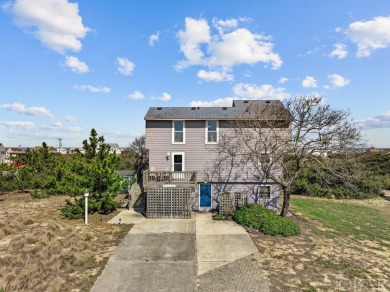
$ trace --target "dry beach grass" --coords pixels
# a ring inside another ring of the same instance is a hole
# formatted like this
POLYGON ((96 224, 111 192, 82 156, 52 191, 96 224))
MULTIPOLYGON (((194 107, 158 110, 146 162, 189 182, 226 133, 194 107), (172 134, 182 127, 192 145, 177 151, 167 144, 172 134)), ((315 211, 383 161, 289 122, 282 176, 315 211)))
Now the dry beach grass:
POLYGON ((27 194, 16 194, 0 195, 0 289, 6 291, 88 291, 104 267, 109 257, 126 233, 130 230, 131 226, 127 225, 117 225, 113 226, 106 223, 109 218, 96 215, 90 217, 90 224, 86 227, 81 220, 69 220, 62 218, 59 209, 64 205, 65 197, 53 197, 41 200, 34 200, 27 194))
POLYGON ((292 199, 292 209, 299 213, 292 218, 302 226, 302 234, 296 237, 285 238, 266 236, 252 231, 251 236, 262 255, 258 262, 266 275, 270 278, 272 291, 390 291, 390 201, 382 198, 367 201, 339 201, 297 197, 292 199), (328 205, 337 211, 339 222, 332 222, 328 219, 322 220, 321 213, 317 210, 326 210, 330 218, 333 212, 326 209, 328 205), (360 222, 359 215, 352 214, 348 206, 355 210, 354 206, 358 207, 357 211, 365 212, 360 222), (308 207, 308 202, 315 203, 309 206, 318 206, 311 211, 308 207), (349 229, 348 223, 353 223, 353 230, 349 229), (369 214, 374 214, 370 219, 369 214), (337 208, 338 204, 342 204, 337 208))

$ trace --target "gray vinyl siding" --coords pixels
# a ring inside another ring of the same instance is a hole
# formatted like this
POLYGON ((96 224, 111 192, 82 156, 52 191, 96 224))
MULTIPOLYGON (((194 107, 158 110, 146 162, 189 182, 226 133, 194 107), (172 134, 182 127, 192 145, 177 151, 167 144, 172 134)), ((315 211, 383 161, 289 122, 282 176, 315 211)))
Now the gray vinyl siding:
POLYGON ((170 170, 171 166, 172 152, 185 152, 185 171, 198 171, 198 179, 203 180, 202 173, 206 166, 207 162, 216 158, 216 155, 214 151, 215 145, 205 144, 205 121, 197 120, 189 121, 185 121, 185 144, 172 144, 172 121, 165 121, 146 121, 146 148, 149 149, 149 162, 150 168, 159 171, 170 170), (171 153, 168 161, 166 158, 168 152, 171 153))
MULTIPOLYGON (((215 161, 217 161, 218 155, 215 150, 216 144, 206 144, 205 120, 185 120, 185 144, 172 144, 172 121, 168 120, 146 120, 146 148, 149 149, 149 166, 151 170, 158 171, 166 171, 171 170, 172 156, 172 152, 184 152, 184 157, 185 171, 197 171, 197 178, 199 182, 203 182, 207 181, 212 182, 222 181, 241 182, 253 181, 253 174, 256 173, 250 163, 243 165, 237 161, 235 161, 239 166, 225 163, 220 170, 216 174, 215 161), (167 160, 167 153, 171 153, 167 160)), ((219 136, 226 134, 233 130, 229 121, 219 121, 219 136)), ((288 129, 282 129, 281 132, 289 133, 288 129)), ((232 158, 238 160, 239 156, 232 158)))

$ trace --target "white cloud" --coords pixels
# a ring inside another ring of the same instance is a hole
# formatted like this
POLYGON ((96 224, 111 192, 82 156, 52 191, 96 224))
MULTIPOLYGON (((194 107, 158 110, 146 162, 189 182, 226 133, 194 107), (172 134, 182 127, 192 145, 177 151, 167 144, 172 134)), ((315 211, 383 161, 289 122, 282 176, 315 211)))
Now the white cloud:
POLYGON ((70 2, 66 0, 16 0, 5 5, 5 9, 13 15, 16 25, 25 30, 39 40, 44 45, 49 48, 62 54, 69 50, 77 52, 81 49, 82 45, 80 40, 84 38, 89 30, 89 28, 83 25, 81 16, 79 14, 78 4, 70 2))
POLYGON ((46 130, 57 131, 69 133, 76 133, 84 131, 85 130, 80 127, 67 127, 63 125, 60 121, 58 121, 48 126, 42 126, 41 129, 46 130))
POLYGON ((222 34, 227 31, 230 31, 238 26, 239 20, 234 18, 223 20, 217 18, 213 18, 212 23, 214 27, 218 30, 219 34, 222 34))
POLYGON ((210 33, 210 28, 206 20, 202 19, 197 20, 186 16, 185 21, 185 30, 180 30, 177 35, 180 43, 180 51, 183 53, 187 60, 183 60, 178 62, 176 69, 180 70, 193 65, 199 65, 205 63, 203 59, 204 54, 200 47, 201 44, 205 44, 209 43, 211 38, 210 33))
POLYGON ((279 84, 283 84, 289 81, 289 79, 285 77, 281 77, 278 82, 279 84))
POLYGON ((379 114, 381 115, 375 116, 375 117, 360 121, 359 122, 360 125, 365 128, 390 128, 390 111, 386 111, 386 112, 379 114))
POLYGON ((230 33, 225 34, 221 36, 221 41, 212 42, 209 46, 209 50, 211 53, 210 64, 212 65, 230 68, 236 65, 245 64, 253 65, 259 62, 262 62, 271 65, 273 69, 278 69, 283 64, 278 54, 272 52, 273 46, 268 37, 258 34, 254 34, 244 28, 239 28, 230 33))
POLYGON ((65 66, 69 68, 74 72, 84 74, 82 73, 87 73, 89 72, 89 68, 87 64, 84 62, 80 61, 77 57, 71 56, 66 56, 65 62, 65 66))
POLYGON ((19 113, 22 113, 27 115, 38 116, 45 116, 49 118, 53 118, 54 116, 51 112, 44 107, 35 107, 37 106, 30 107, 26 107, 24 104, 20 103, 14 103, 12 104, 0 104, 0 108, 19 113))
POLYGON ((72 87, 81 91, 83 91, 88 90, 93 93, 108 93, 112 90, 110 88, 106 87, 97 87, 90 85, 75 85, 72 87))
POLYGON ((197 74, 197 77, 205 81, 212 81, 216 82, 225 81, 231 81, 235 78, 234 77, 233 75, 223 71, 206 71, 202 69, 203 70, 199 70, 197 74))
POLYGON ((117 60, 118 66, 117 68, 120 73, 124 75, 131 75, 134 69, 135 65, 134 63, 126 58, 122 57, 118 57, 117 60))
POLYGON ((310 76, 306 76, 304 80, 302 82, 302 86, 305 88, 314 88, 318 87, 317 82, 317 81, 314 77, 310 76))
POLYGON ((73 116, 69 115, 68 115, 64 117, 64 121, 65 120, 69 122, 75 122, 79 121, 79 119, 73 116))
POLYGON ((338 57, 336 58, 341 59, 345 58, 348 53, 347 49, 345 44, 339 43, 333 45, 334 48, 333 51, 327 56, 332 57, 338 57))
POLYGON ((134 92, 128 95, 128 98, 133 100, 137 100, 144 99, 144 94, 143 96, 142 92, 138 91, 134 91, 134 92))
POLYGON ((160 34, 158 30, 156 34, 154 34, 150 35, 149 40, 149 46, 152 46, 153 47, 156 42, 159 41, 159 34, 160 34))
POLYGON ((279 55, 273 52, 273 44, 270 37, 260 34, 255 34, 245 28, 238 28, 239 21, 236 19, 221 20, 214 18, 213 23, 216 33, 212 33, 210 26, 205 19, 195 19, 188 17, 185 20, 185 29, 179 31, 177 35, 180 45, 180 50, 184 55, 186 59, 180 61, 176 64, 175 69, 179 70, 198 65, 207 67, 211 71, 226 72, 231 71, 234 66, 242 64, 254 65, 258 63, 264 63, 271 66, 274 69, 278 69, 282 65, 282 61, 279 55))
POLYGON ((274 99, 283 100, 291 96, 285 92, 285 88, 280 87, 276 88, 271 85, 260 85, 240 83, 233 86, 233 92, 235 95, 244 99, 253 99, 257 100, 268 99, 274 99))
POLYGON ((156 98, 158 99, 166 102, 167 101, 171 100, 172 99, 171 95, 165 92, 163 92, 162 96, 156 98))
POLYGON ((0 122, 0 126, 1 125, 8 127, 23 128, 21 129, 31 130, 35 128, 35 126, 32 122, 24 121, 3 121, 5 122, 0 122))
POLYGON ((233 101, 234 100, 238 98, 228 97, 227 98, 215 99, 217 100, 209 101, 192 101, 190 104, 191 107, 224 107, 231 106, 233 101))
POLYGON ((336 74, 331 74, 327 76, 333 86, 338 87, 343 87, 349 84, 350 82, 351 81, 347 79, 340 75, 336 74))
POLYGON ((375 50, 382 48, 386 48, 390 46, 390 16, 385 17, 379 16, 367 21, 359 21, 351 23, 345 33, 348 39, 352 42, 357 45, 358 49, 356 53, 357 57, 367 57, 371 55, 375 50))

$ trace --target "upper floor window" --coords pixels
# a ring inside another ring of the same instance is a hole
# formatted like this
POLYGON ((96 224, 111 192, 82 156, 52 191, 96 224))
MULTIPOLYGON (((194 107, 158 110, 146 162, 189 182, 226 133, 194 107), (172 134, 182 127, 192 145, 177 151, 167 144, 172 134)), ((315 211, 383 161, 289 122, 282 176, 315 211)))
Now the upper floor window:
POLYGON ((185 142, 185 121, 173 121, 173 126, 172 143, 184 144, 185 142))
POLYGON ((211 121, 206 121, 206 142, 207 144, 211 144, 218 143, 218 121, 210 120, 211 121))

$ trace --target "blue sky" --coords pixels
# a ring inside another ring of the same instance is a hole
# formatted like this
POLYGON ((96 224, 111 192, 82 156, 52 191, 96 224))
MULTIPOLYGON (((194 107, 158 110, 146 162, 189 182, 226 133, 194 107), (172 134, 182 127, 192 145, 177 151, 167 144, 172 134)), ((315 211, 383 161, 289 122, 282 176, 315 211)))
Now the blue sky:
POLYGON ((144 116, 149 106, 230 106, 233 99, 284 99, 300 95, 318 94, 335 108, 349 109, 352 117, 361 125, 370 145, 378 147, 390 147, 390 0, 352 1, 178 1, 124 1, 17 0, 0 2, 0 141, 6 146, 35 146, 45 142, 56 147, 60 136, 64 147, 80 146, 93 127, 110 142, 125 147, 136 137, 144 133, 144 116))

